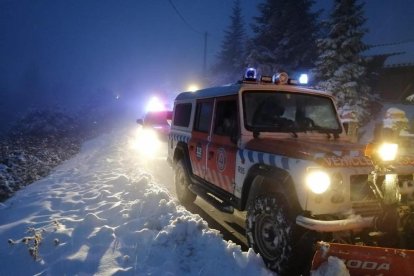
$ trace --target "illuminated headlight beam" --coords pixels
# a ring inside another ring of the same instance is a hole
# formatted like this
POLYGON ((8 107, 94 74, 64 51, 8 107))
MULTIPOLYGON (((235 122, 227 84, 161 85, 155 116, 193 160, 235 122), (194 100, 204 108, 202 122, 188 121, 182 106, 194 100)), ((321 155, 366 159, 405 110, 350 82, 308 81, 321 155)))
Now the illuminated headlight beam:
POLYGON ((161 146, 161 143, 156 132, 154 130, 150 129, 141 129, 137 134, 134 148, 141 154, 145 157, 151 158, 155 158, 159 151, 161 146))

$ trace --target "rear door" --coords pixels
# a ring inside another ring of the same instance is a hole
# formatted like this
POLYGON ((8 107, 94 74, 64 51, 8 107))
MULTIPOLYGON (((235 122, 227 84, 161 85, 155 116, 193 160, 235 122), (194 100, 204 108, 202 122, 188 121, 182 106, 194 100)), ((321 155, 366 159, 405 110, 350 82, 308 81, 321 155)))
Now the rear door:
POLYGON ((213 112, 214 100, 212 99, 208 99, 206 100, 198 100, 196 103, 196 112, 194 120, 194 124, 191 138, 188 143, 190 159, 192 164, 193 173, 199 177, 204 178, 206 173, 207 167, 207 149, 210 138, 211 124, 213 112))
POLYGON ((205 179, 216 186, 230 193, 234 193, 235 173, 235 167, 237 149, 237 145, 236 141, 239 133, 239 128, 237 100, 237 96, 233 96, 229 97, 224 97, 216 100, 216 103, 214 111, 214 122, 211 137, 211 141, 208 146, 207 161, 207 169, 205 179))

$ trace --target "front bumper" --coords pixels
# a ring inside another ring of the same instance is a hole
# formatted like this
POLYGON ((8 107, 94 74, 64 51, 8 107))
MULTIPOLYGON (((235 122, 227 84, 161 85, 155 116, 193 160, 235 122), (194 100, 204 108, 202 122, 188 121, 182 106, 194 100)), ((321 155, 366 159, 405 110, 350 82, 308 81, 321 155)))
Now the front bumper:
POLYGON ((319 220, 306 217, 300 215, 296 217, 296 224, 305 228, 311 230, 319 232, 335 232, 344 231, 355 230, 372 227, 374 223, 374 217, 359 217, 361 216, 350 217, 346 219, 326 221, 319 220))

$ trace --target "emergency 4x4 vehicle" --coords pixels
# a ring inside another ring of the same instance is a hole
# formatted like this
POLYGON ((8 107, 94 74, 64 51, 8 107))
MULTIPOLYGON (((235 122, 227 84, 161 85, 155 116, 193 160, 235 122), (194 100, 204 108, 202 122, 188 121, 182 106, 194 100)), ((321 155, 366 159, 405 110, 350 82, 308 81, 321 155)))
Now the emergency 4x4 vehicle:
MULTIPOLYGON (((371 160, 364 155, 364 146, 350 142, 344 131, 333 100, 330 94, 295 85, 284 72, 276 77, 256 80, 254 70, 248 70, 244 81, 233 85, 203 89, 195 92, 184 92, 176 96, 168 148, 168 158, 175 170, 175 181, 177 197, 185 205, 193 202, 198 195, 223 212, 231 213, 236 209, 246 212, 246 234, 249 245, 262 256, 268 267, 282 274, 292 275, 301 273, 311 258, 311 248, 316 239, 360 242, 373 231, 381 206, 367 183, 369 174, 374 169, 371 160), (292 265, 294 259, 300 262, 292 265)), ((413 161, 398 166, 397 172, 400 182, 413 180, 413 161)), ((406 200, 412 200, 413 191, 406 191, 406 200)))

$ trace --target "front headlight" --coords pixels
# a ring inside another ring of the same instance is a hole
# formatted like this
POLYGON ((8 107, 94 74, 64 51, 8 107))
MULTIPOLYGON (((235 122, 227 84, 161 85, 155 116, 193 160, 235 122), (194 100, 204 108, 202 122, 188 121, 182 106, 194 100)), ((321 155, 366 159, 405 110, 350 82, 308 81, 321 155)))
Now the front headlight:
POLYGON ((397 155, 398 149, 398 144, 392 143, 384 143, 380 145, 377 151, 378 155, 382 161, 391 161, 395 160, 397 155))
POLYGON ((331 181, 329 176, 326 172, 319 170, 312 170, 307 173, 305 181, 307 186, 313 193, 317 194, 321 194, 327 191, 331 184, 331 181))

